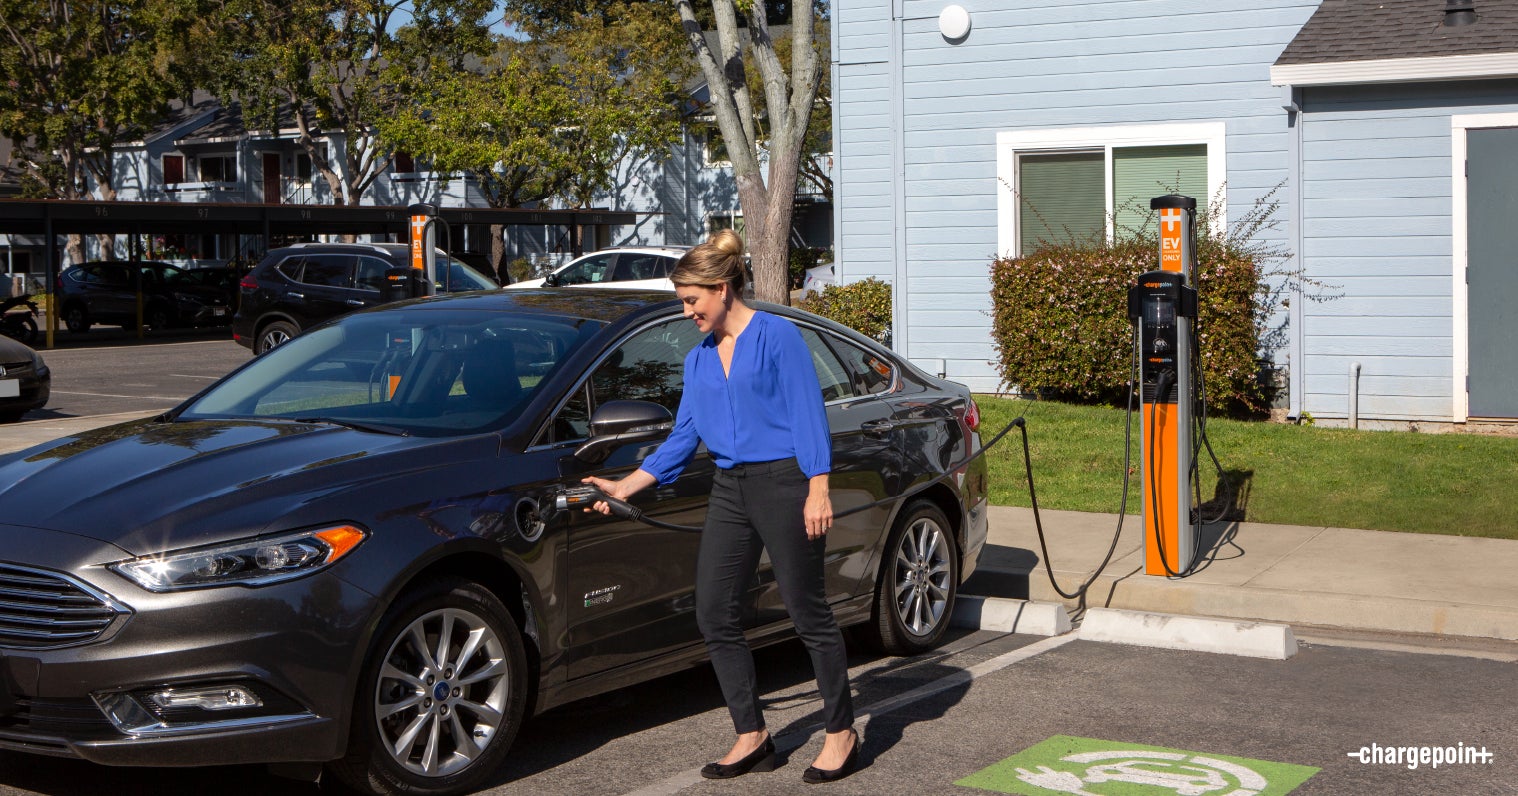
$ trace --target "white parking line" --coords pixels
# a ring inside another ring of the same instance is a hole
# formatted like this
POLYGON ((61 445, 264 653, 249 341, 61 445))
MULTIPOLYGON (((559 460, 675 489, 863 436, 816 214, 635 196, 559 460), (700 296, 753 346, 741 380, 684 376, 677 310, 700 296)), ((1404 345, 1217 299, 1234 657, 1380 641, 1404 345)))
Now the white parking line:
MULTIPOLYGON (((863 733, 871 718, 885 714, 956 687, 962 686, 982 677, 1077 640, 1077 633, 1067 633, 1063 635, 1050 637, 971 666, 893 697, 872 704, 856 711, 855 729, 860 731, 863 744, 863 733)), ((628 793, 623 796, 670 796, 704 781, 697 767, 628 793)), ((803 728, 776 736, 774 740, 778 752, 789 752, 803 745, 825 725, 819 722, 803 728)))
POLYGON ((177 402, 184 400, 185 396, 172 397, 166 396, 144 395, 131 395, 105 394, 84 392, 62 391, 54 389, 50 392, 55 395, 67 395, 116 398, 165 400, 177 402))
POLYGON ((211 376, 188 374, 167 374, 172 377, 211 380, 216 380, 222 378, 221 376, 211 376))

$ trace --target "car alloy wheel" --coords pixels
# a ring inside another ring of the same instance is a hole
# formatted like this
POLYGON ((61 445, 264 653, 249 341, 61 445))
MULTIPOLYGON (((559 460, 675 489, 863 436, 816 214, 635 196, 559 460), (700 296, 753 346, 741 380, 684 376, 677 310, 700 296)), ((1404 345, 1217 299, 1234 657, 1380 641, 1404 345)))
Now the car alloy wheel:
POLYGON ((943 512, 931 502, 917 501, 904 509, 889 538, 877 589, 873 626, 876 644, 890 654, 914 654, 934 647, 947 629, 957 595, 960 566, 958 544, 943 512))
POLYGON ((84 307, 77 304, 73 304, 66 307, 63 318, 66 328, 72 333, 83 333, 89 330, 91 322, 84 307))
POLYGON ((287 342, 298 334, 298 329, 291 323, 284 321, 275 321, 266 325, 258 334, 255 353, 260 355, 287 342))
POLYGON ((420 616, 399 634, 386 654, 377 686, 374 708, 378 732, 397 763, 414 774, 435 778, 456 773, 474 761, 500 729, 510 691, 509 667, 501 640, 485 620, 467 610, 441 609, 420 616))
POLYGON ((335 772, 349 784, 371 793, 440 796, 478 789, 505 756, 524 716, 527 689, 526 655, 516 623, 497 598, 478 584, 446 577, 424 589, 408 593, 393 607, 370 652, 355 712, 353 739, 348 756, 334 764, 335 772))

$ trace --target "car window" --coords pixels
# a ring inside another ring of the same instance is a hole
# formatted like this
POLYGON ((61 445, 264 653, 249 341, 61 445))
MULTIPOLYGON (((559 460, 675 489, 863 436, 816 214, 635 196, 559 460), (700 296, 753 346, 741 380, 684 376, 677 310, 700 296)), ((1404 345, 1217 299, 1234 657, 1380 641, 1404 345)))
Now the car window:
POLYGON ((307 255, 300 281, 315 286, 352 287, 352 268, 354 259, 351 255, 333 254, 307 255))
POLYGON ((817 332, 806 327, 798 327, 809 349, 821 390, 822 398, 826 402, 855 396, 850 373, 817 332))
POLYGON ((285 258, 275 267, 281 274, 294 281, 300 281, 302 267, 304 262, 304 257, 299 255, 285 258))
POLYGON ((87 282, 107 287, 118 288, 127 287, 130 283, 127 270, 124 266, 108 265, 102 265, 84 269, 88 277, 87 282))
POLYGON ((876 394, 887 391, 893 383, 894 366, 887 360, 846 340, 830 335, 828 339, 835 351, 842 357, 852 376, 856 393, 863 395, 876 394))
POLYGON ((602 326, 599 322, 547 316, 455 310, 396 310, 379 313, 350 315, 279 346, 220 383, 189 405, 180 417, 188 419, 237 417, 279 419, 316 418, 389 427, 424 436, 442 436, 501 428, 515 420, 543 383, 602 326))
POLYGON ((356 276, 355 283, 358 288, 377 292, 383 290, 386 283, 386 273, 392 266, 389 261, 374 257, 360 256, 357 261, 356 276))
POLYGON ((466 264, 445 255, 439 255, 436 261, 437 274, 436 289, 440 292, 457 292, 494 289, 499 286, 487 276, 466 264))
POLYGON ((617 257, 614 277, 614 281, 624 281, 656 279, 668 274, 667 267, 661 273, 661 262, 668 259, 658 255, 633 253, 622 253, 617 257))
POLYGON ((642 400, 657 403, 676 414, 683 389, 683 367, 686 354, 703 340, 706 335, 684 317, 648 327, 635 333, 624 341, 598 365, 586 385, 577 388, 557 413, 542 442, 559 442, 586 438, 589 434, 589 419, 595 406, 610 400, 642 400))
POLYGON ((609 280, 611 275, 610 270, 615 254, 605 254, 591 256, 569 266, 555 275, 555 283, 559 285, 571 285, 603 282, 609 280))

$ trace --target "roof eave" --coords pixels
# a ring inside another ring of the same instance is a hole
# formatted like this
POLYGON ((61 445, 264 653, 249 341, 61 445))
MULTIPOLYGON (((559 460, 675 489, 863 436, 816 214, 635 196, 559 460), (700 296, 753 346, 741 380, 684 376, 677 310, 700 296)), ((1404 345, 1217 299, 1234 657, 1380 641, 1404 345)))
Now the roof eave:
POLYGON ((1518 52, 1470 55, 1464 55, 1272 65, 1270 71, 1271 85, 1318 86, 1395 83, 1476 79, 1518 78, 1518 52))

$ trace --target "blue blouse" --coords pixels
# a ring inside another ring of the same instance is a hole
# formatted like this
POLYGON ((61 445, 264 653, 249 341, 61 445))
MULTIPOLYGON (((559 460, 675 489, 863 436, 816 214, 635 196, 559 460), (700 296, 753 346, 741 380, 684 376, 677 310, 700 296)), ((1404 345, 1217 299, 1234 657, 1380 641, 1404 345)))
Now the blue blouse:
POLYGON ((807 345, 794 323, 758 310, 736 340, 729 375, 724 375, 714 334, 687 354, 684 365, 684 388, 673 431, 663 444, 639 468, 656 477, 660 485, 674 481, 687 465, 700 442, 704 442, 719 468, 728 469, 736 465, 795 457, 807 477, 831 472, 831 440, 820 388, 807 345))

